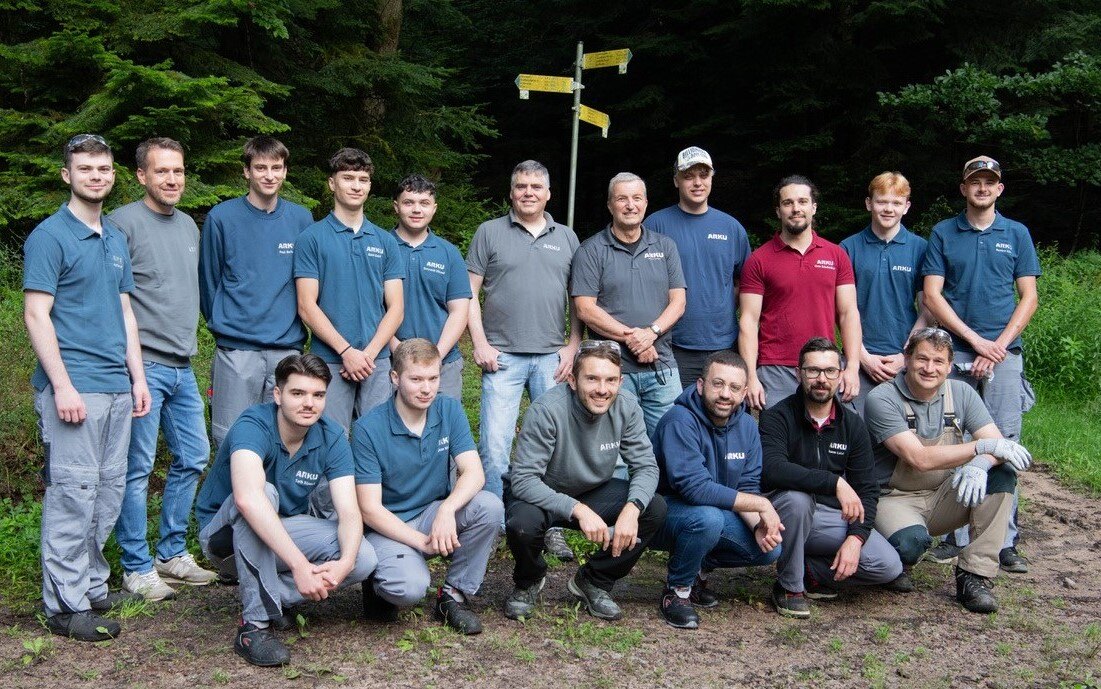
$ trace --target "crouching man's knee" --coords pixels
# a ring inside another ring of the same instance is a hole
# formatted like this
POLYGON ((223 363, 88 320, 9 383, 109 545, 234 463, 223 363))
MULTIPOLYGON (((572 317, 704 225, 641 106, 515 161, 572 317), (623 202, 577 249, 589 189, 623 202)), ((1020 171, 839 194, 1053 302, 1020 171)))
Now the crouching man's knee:
POLYGON ((895 548, 903 565, 908 567, 916 564, 921 557, 932 544, 932 539, 925 526, 916 524, 897 531, 888 538, 888 542, 895 548))
POLYGON ((1003 464, 989 469, 987 480, 987 494, 990 495, 997 493, 1012 493, 1016 490, 1017 482, 1017 475, 1008 464, 1003 464))

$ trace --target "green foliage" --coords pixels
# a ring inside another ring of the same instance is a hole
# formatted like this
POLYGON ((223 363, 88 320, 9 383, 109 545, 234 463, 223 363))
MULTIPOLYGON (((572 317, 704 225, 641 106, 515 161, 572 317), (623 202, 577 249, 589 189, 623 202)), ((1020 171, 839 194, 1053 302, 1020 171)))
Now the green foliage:
POLYGON ((9 498, 2 498, 0 502, 0 601, 10 609, 28 613, 39 596, 41 570, 39 541, 41 514, 41 503, 37 501, 14 502, 9 498))

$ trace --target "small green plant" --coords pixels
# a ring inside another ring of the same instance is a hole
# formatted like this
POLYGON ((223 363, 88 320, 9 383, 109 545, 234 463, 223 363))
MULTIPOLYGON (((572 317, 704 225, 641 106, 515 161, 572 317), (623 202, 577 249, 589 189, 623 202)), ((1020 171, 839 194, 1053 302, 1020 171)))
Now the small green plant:
POLYGON ((863 656, 863 663, 861 672, 861 676, 865 679, 869 681, 871 687, 883 687, 886 680, 886 664, 873 653, 868 653, 863 656))
POLYGON ((48 636, 38 636, 22 640, 22 645, 25 651, 21 657, 22 666, 26 667, 42 661, 52 653, 54 649, 53 639, 48 636))
POLYGON ((296 613, 295 616, 296 627, 299 638, 306 638, 310 636, 310 634, 307 630, 307 626, 308 622, 306 617, 300 613, 296 613))
POLYGON ((212 680, 217 684, 225 685, 229 683, 231 678, 229 674, 223 669, 219 668, 215 668, 212 673, 212 680))
POLYGON ((801 647, 807 640, 807 634, 802 630, 798 624, 789 624, 779 633, 779 637, 784 644, 795 647, 801 647))
POLYGON ((834 637, 829 642, 827 647, 830 652, 835 654, 841 652, 844 646, 843 642, 840 638, 834 637))
POLYGON ((881 624, 876 627, 873 633, 873 638, 876 643, 880 644, 884 644, 889 641, 891 634, 891 628, 889 624, 881 624))
POLYGON ((82 670, 74 670, 74 671, 78 679, 85 681, 93 681, 99 679, 101 675, 99 671, 94 669, 82 670))
POLYGON ((995 647, 995 652, 997 655, 1005 657, 1011 655, 1013 649, 1012 645, 1006 642, 998 642, 995 647))

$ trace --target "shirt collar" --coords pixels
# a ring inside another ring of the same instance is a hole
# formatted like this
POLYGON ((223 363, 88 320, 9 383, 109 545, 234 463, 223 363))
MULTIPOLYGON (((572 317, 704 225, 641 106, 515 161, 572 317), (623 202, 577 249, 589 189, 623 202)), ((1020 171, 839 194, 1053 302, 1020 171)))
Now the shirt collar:
MULTIPOLYGON (((530 234, 520 221, 514 210, 510 208, 508 215, 510 221, 510 225, 519 229, 530 235, 530 234)), ((544 231, 546 234, 552 232, 556 226, 554 219, 549 212, 544 211, 543 214, 546 224, 544 231)))
POLYGON ((386 403, 387 407, 387 415, 390 432, 393 436, 405 436, 419 439, 425 437, 430 429, 440 425, 441 421, 439 410, 439 395, 428 408, 425 426, 419 437, 408 428, 398 412, 396 405, 397 392, 393 392, 386 403))
POLYGON ((805 401, 805 395, 802 386, 800 385, 797 392, 805 421, 816 431, 820 431, 826 428, 834 425, 841 412, 839 410, 841 406, 840 402, 836 397, 831 405, 829 413, 824 423, 820 426, 817 423, 810 415, 807 409, 805 401))
MULTIPOLYGON (((995 211, 995 218, 991 226, 981 231, 1004 231, 1008 229, 1008 221, 997 211, 995 211)), ((962 232, 977 232, 979 231, 970 224, 966 216, 966 210, 957 216, 957 229, 962 232)))
MULTIPOLYGON (((780 231, 773 236, 771 242, 771 246, 774 252, 778 252, 786 249, 795 250, 790 247, 782 240, 780 231)), ((820 248, 824 245, 819 235, 812 229, 810 229, 812 240, 810 245, 808 246, 807 253, 816 248, 820 248)))
POLYGON ((391 232, 392 235, 399 244, 415 249, 424 248, 435 248, 438 244, 438 237, 432 232, 431 228, 428 229, 427 234, 423 242, 416 246, 410 244, 400 237, 397 231, 397 226, 391 232))
MULTIPOLYGON (((875 233, 870 224, 863 231, 864 242, 871 244, 884 244, 888 243, 879 238, 875 233)), ((906 244, 912 235, 904 225, 900 225, 899 231, 889 243, 906 244)))
POLYGON ((374 235, 374 225, 365 216, 358 233, 343 223, 336 217, 334 212, 330 212, 326 217, 326 220, 333 231, 338 233, 346 231, 361 235, 374 235))
MULTIPOLYGON (((95 231, 73 214, 67 203, 63 203, 59 210, 65 225, 77 239, 86 239, 97 235, 95 231)), ((109 225, 105 215, 101 214, 101 226, 104 239, 108 231, 109 225)))
MULTIPOLYGON (((600 234, 603 242, 608 246, 624 251, 628 251, 627 247, 613 235, 610 222, 600 234)), ((649 246, 657 241, 656 235, 643 225, 641 228, 641 232, 636 251, 638 247, 644 247, 649 246)))

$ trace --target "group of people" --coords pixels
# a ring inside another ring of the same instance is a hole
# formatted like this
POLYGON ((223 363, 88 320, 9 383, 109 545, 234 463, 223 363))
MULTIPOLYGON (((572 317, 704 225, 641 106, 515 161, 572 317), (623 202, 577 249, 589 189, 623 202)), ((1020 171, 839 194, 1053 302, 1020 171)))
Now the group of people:
POLYGON ((211 208, 201 231, 177 206, 185 187, 184 147, 170 138, 153 138, 137 146, 136 175, 145 197, 103 216, 115 174, 112 150, 102 137, 85 133, 66 143, 61 173, 71 197, 25 241, 25 321, 39 363, 32 380, 46 458, 41 542, 45 617, 54 633, 91 641, 115 637, 121 627, 103 613, 126 599, 171 599, 177 586, 236 580, 243 609, 233 648, 252 664, 281 665, 290 657, 275 631, 292 625, 287 608, 361 582, 365 616, 385 622, 424 598, 432 578, 426 560, 440 555, 450 560, 431 607, 442 622, 466 635, 483 630, 472 604, 502 531, 516 564, 504 615, 520 620, 534 613, 547 577, 544 553, 574 559, 561 528, 577 529, 599 547, 567 585, 593 616, 614 621, 624 614, 610 594, 649 546, 671 554, 658 610, 671 627, 696 628, 699 608, 720 602, 708 583, 714 569, 776 564, 773 605, 785 617, 809 617, 809 599, 832 599, 848 583, 914 590, 908 571, 927 552, 956 561, 957 598, 968 611, 993 612, 990 578, 1028 567, 1016 551, 1016 482, 1032 458, 1017 439, 1030 392, 1023 375, 1020 335, 1035 310, 1039 265, 1027 228, 996 213, 1002 168, 987 156, 967 161, 960 187, 967 209, 936 226, 928 242, 902 227, 911 189, 902 174, 882 173, 868 187, 869 226, 837 246, 813 231, 818 189, 805 176, 786 177, 774 189, 780 232, 754 252, 740 222, 708 205, 714 171, 711 155, 696 146, 679 152, 672 172, 679 203, 647 217, 647 186, 637 174, 619 173, 608 182, 609 225, 584 242, 547 213, 550 173, 536 161, 521 162, 511 174, 510 212, 477 228, 466 256, 430 228, 437 209, 436 186, 422 175, 406 176, 393 196, 397 227, 386 232, 363 215, 375 168, 365 151, 342 148, 329 161, 333 211, 322 220, 280 196, 290 155, 278 140, 260 135, 244 144, 243 169, 249 192, 211 208), (191 366, 200 311, 216 341, 209 397, 215 457, 199 490, 210 454, 203 402, 191 366), (461 403, 463 358, 456 344, 468 329, 481 375, 480 438, 475 442, 461 403), (171 453, 155 547, 147 545, 147 491, 160 433, 171 453), (110 591, 103 546, 113 529, 122 551, 122 591, 110 591), (184 542, 193 508, 208 569, 198 564, 184 542), (523 390, 532 401, 515 439, 523 390))

